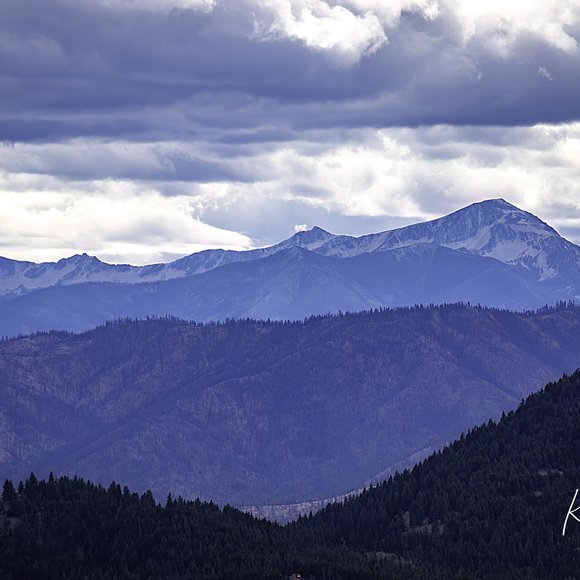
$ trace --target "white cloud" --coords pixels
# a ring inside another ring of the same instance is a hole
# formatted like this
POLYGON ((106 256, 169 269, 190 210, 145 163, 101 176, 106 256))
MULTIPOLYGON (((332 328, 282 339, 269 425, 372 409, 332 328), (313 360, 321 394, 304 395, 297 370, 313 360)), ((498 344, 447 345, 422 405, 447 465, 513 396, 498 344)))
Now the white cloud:
POLYGON ((419 12, 426 20, 434 20, 439 14, 439 3, 435 0, 401 0, 386 2, 382 0, 248 0, 247 4, 254 16, 254 36, 260 40, 287 39, 299 41, 311 48, 329 53, 342 65, 352 65, 364 57, 373 54, 388 42, 386 29, 397 25, 402 13, 406 11, 419 12))
POLYGON ((296 233, 300 232, 307 231, 310 229, 308 225, 306 224, 298 224, 294 226, 294 232, 296 233))
POLYGON ((85 251, 106 261, 140 264, 164 261, 212 247, 222 247, 232 249, 245 249, 251 245, 251 240, 242 234, 213 227, 196 219, 192 199, 186 196, 164 197, 149 187, 121 181, 107 181, 84 183, 66 182, 42 176, 0 174, 0 256, 35 261, 51 261, 85 251))
MULTIPOLYGON (((539 125, 527 128, 495 128, 438 126, 430 128, 352 131, 350 137, 343 132, 338 136, 329 134, 325 143, 320 133, 311 137, 318 141, 315 152, 307 142, 298 142, 255 157, 253 163, 255 167, 276 167, 275 175, 257 172, 255 183, 244 185, 221 184, 221 197, 229 201, 221 211, 228 212, 228 206, 242 207, 246 203, 251 205, 253 214, 278 202, 301 204, 301 217, 309 217, 309 223, 317 223, 310 216, 325 212, 328 228, 340 221, 331 216, 351 216, 353 223, 360 218, 394 216, 411 220, 433 218, 473 202, 488 198, 503 197, 551 222, 556 227, 580 220, 580 168, 576 160, 580 157, 580 123, 556 126, 539 125)), ((209 195, 213 185, 202 184, 199 191, 209 195)), ((203 216, 203 205, 199 209, 203 216)))
POLYGON ((485 0, 447 0, 447 7, 458 16, 463 26, 464 35, 466 42, 477 35, 486 39, 490 47, 499 55, 509 56, 512 45, 522 33, 533 33, 539 35, 548 43, 563 51, 571 53, 577 51, 577 40, 568 32, 567 27, 577 23, 580 18, 580 3, 576 0, 485 0))
POLYGON ((415 12, 421 14, 426 20, 434 20, 440 14, 440 3, 436 0, 392 0, 387 2, 384 0, 343 0, 339 3, 353 8, 358 12, 369 12, 377 16, 383 25, 390 27, 397 25, 403 12, 415 12))
MULTIPOLYGON (((580 16, 580 3, 576 0, 503 0, 397 0, 390 1, 380 0, 247 0, 248 8, 254 12, 255 36, 264 39, 287 38, 303 42, 306 46, 336 55, 342 64, 350 65, 375 52, 387 43, 388 30, 398 25, 401 15, 405 12, 419 13, 427 20, 435 20, 441 13, 453 14, 460 22, 464 43, 477 38, 498 57, 510 57, 513 44, 524 34, 536 34, 550 45, 569 53, 577 51, 577 40, 570 32, 569 27, 578 23, 580 16)), ((235 0, 217 0, 226 3, 235 0)))
POLYGON ((405 11, 420 14, 427 20, 434 20, 444 13, 458 19, 464 43, 477 39, 495 55, 504 58, 511 56, 514 44, 522 35, 531 33, 537 35, 550 45, 569 53, 577 51, 577 41, 570 29, 580 21, 580 3, 576 0, 321 0, 97 0, 101 3, 114 9, 143 10, 155 12, 169 12, 177 10, 194 10, 209 13, 221 6, 220 18, 233 17, 241 22, 250 14, 254 27, 248 33, 261 40, 289 39, 331 56, 339 65, 349 66, 374 53, 388 43, 389 29, 396 27, 405 11))
POLYGON ((286 38, 303 42, 306 46, 335 54, 341 64, 353 64, 365 55, 375 53, 387 40, 382 26, 376 15, 371 10, 359 16, 340 4, 330 5, 325 0, 256 0, 254 16, 254 36, 261 40, 268 40, 286 38))

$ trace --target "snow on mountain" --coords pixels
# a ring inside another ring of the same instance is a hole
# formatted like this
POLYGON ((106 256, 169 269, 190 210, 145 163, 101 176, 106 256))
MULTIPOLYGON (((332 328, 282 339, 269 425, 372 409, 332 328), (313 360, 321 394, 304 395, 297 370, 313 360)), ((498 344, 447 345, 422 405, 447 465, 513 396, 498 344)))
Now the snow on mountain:
POLYGON ((271 247, 271 248, 276 250, 285 249, 296 246, 312 251, 317 251, 338 236, 332 234, 317 226, 316 226, 311 229, 304 231, 299 231, 290 238, 271 247))
POLYGON ((104 263, 97 258, 86 254, 72 256, 55 262, 38 263, 12 260, 0 257, 0 295, 17 295, 29 291, 53 286, 93 282, 136 283, 164 281, 203 273, 225 265, 264 258, 283 250, 298 247, 315 251, 335 236, 315 226, 309 231, 299 232, 290 238, 270 247, 247 251, 208 250, 189 255, 169 263, 154 264, 145 266, 115 265, 104 263))
POLYGON ((539 281, 549 280, 559 275, 576 276, 580 273, 580 248, 560 236, 555 230, 535 216, 518 208, 502 199, 493 199, 471 205, 438 219, 380 233, 354 238, 346 236, 336 236, 316 250, 321 253, 334 256, 347 257, 374 251, 386 251, 409 246, 428 243, 495 259, 509 265, 523 267, 535 273, 539 281))
POLYGON ((430 244, 497 260, 505 264, 530 271, 539 282, 566 284, 571 288, 580 288, 580 248, 561 237, 555 230, 535 216, 518 208, 502 199, 495 199, 473 204, 436 220, 416 224, 394 230, 357 237, 332 234, 318 227, 298 232, 288 239, 269 247, 246 251, 208 250, 190 255, 167 264, 156 264, 140 267, 128 265, 113 265, 102 262, 98 258, 84 254, 62 259, 55 263, 31 263, 0 258, 0 295, 17 295, 40 288, 89 282, 138 283, 163 281, 200 274, 228 264, 258 260, 295 247, 335 258, 348 258, 370 253, 390 251, 417 245, 430 244))
POLYGON ((75 284, 86 282, 135 282, 139 281, 138 275, 141 268, 127 265, 113 265, 105 263, 93 256, 83 254, 64 258, 56 262, 35 263, 31 262, 10 260, 5 258, 0 258, 0 294, 21 294, 27 291, 59 285, 75 284))
MULTIPOLYGON (((317 251, 326 243, 336 237, 323 229, 315 226, 311 230, 298 232, 290 238, 272 246, 246 251, 208 250, 184 257, 166 265, 157 265, 160 269, 159 276, 156 280, 172 278, 203 273, 218 267, 228 264, 260 259, 270 256, 280 251, 297 247, 312 251, 317 251)), ((148 281, 153 281, 152 270, 146 270, 141 273, 142 281, 148 276, 148 281)), ((144 268, 155 268, 152 266, 144 268)))

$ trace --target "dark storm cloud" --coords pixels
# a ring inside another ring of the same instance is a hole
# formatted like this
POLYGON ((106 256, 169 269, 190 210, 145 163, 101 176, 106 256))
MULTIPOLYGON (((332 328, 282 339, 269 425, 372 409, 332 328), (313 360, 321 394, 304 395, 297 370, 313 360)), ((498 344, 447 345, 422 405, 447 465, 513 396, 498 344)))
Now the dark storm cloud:
MULTIPOLYGON (((463 44, 457 19, 444 10, 438 19, 427 21, 414 13, 404 13, 398 26, 386 29, 390 42, 355 64, 341 65, 324 51, 312 49, 300 42, 282 38, 259 41, 252 36, 253 24, 250 2, 218 2, 213 12, 120 10, 95 2, 64 0, 3 0, 0 7, 0 141, 50 141, 84 137, 142 140, 198 139, 237 143, 287 140, 304 129, 439 125, 527 125, 543 122, 561 122, 580 119, 580 55, 555 48, 537 35, 521 34, 506 57, 491 54, 482 37, 463 44)), ((567 32, 575 35, 579 29, 572 27, 567 32)))
POLYGON ((249 183, 257 180, 254 164, 250 168, 247 161, 236 162, 236 154, 232 152, 233 162, 227 157, 232 147, 193 145, 185 143, 173 144, 138 144, 129 145, 125 142, 99 142, 83 140, 77 140, 64 144, 33 144, 17 143, 1 153, 2 169, 12 174, 23 173, 30 175, 48 175, 71 181, 89 181, 107 179, 158 182, 192 182, 196 183, 221 182, 232 182, 249 183), (200 155, 199 149, 205 149, 204 155, 200 155))

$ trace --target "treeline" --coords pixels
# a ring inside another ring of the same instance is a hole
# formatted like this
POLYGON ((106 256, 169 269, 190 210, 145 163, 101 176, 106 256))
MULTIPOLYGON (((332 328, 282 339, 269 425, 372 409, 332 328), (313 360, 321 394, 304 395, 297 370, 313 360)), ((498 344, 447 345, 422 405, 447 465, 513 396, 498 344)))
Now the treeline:
POLYGON ((231 327, 236 325, 267 326, 277 325, 285 327, 292 326, 299 327, 324 320, 341 319, 349 319, 360 320, 369 316, 401 314, 410 312, 463 310, 469 308, 496 313, 514 314, 524 317, 533 317, 538 315, 573 310, 580 311, 580 304, 576 301, 571 300, 565 301, 561 300, 538 308, 515 312, 511 309, 493 307, 467 302, 437 303, 417 304, 412 306, 380 307, 362 311, 352 312, 348 311, 335 313, 310 315, 302 320, 278 320, 247 318, 226 318, 222 320, 200 322, 193 320, 187 320, 171 315, 157 316, 153 315, 142 318, 125 317, 109 320, 92 330, 81 333, 77 333, 65 330, 38 331, 30 334, 21 334, 11 337, 1 336, 0 342, 6 342, 24 338, 28 336, 53 336, 63 338, 91 333, 101 329, 143 323, 157 323, 171 325, 175 324, 197 328, 202 327, 215 328, 225 326, 231 327))
POLYGON ((108 489, 76 478, 62 477, 39 481, 32 475, 15 489, 10 481, 5 481, 0 508, 0 577, 4 580, 98 580, 258 579, 288 578, 294 573, 306 578, 351 579, 380 578, 408 578, 407 572, 417 573, 419 569, 394 563, 385 566, 383 560, 350 550, 317 542, 309 532, 299 534, 291 527, 284 528, 264 520, 258 520, 228 506, 221 508, 212 503, 168 498, 164 506, 157 504, 150 492, 139 495, 112 482, 108 489))

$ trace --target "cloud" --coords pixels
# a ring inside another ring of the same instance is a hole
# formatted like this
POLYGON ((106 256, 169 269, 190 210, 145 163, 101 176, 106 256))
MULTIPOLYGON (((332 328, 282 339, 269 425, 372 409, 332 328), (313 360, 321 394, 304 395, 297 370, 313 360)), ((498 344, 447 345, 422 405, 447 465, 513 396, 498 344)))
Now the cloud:
POLYGON ((361 234, 439 215, 475 200, 502 195, 577 235, 580 174, 577 169, 580 111, 580 4, 575 0, 489 0, 252 0, 2 0, 0 7, 0 208, 1 253, 23 257, 54 257, 84 250, 120 261, 153 261, 214 245, 241 247, 270 243, 292 234, 296 224, 317 224, 332 231, 361 234), (110 214, 124 218, 107 225, 110 214))
POLYGON ((0 94, 0 141, 53 141, 86 138, 134 141, 196 140, 211 133, 216 141, 268 133, 271 139, 313 128, 415 126, 427 124, 474 124, 507 125, 568 122, 580 118, 580 53, 572 47, 580 31, 580 12, 574 2, 532 2, 529 14, 507 1, 484 10, 469 1, 383 0, 228 0, 195 4, 196 10, 176 10, 185 0, 166 2, 147 0, 146 4, 129 2, 131 9, 88 0, 50 0, 51 18, 45 18, 46 0, 5 0, 0 5, 0 72, 3 90, 0 94), (557 82, 548 84, 538 72, 542 66, 557 82), (141 10, 137 6, 158 6, 164 10, 141 10))
POLYGON ((463 28, 464 39, 468 41, 477 36, 485 37, 488 45, 496 54, 506 57, 510 56, 512 49, 520 36, 533 34, 539 36, 547 43, 565 52, 572 53, 577 52, 578 42, 569 27, 577 25, 580 17, 580 6, 576 0, 528 0, 524 3, 520 0, 488 0, 484 2, 477 0, 449 0, 448 6, 458 16, 463 28))
POLYGON ((356 234, 390 228, 421 220, 434 218, 473 202, 488 198, 503 197, 549 221, 554 226, 570 226, 572 219, 580 220, 580 172, 577 161, 580 151, 580 124, 560 126, 540 125, 528 128, 434 126, 417 129, 389 129, 353 131, 349 134, 315 133, 309 136, 317 145, 315 152, 308 143, 300 141, 256 154, 255 166, 277 166, 274 176, 261 175, 263 181, 245 185, 222 183, 220 187, 220 203, 206 205, 215 189, 211 184, 202 184, 198 189, 200 218, 225 227, 234 224, 252 233, 258 243, 273 242, 292 232, 295 224, 316 224, 331 231, 356 234), (277 225, 272 231, 270 221, 277 225))
POLYGON ((554 78, 545 66, 541 66, 539 67, 538 68, 538 75, 548 81, 553 82, 554 78))
POLYGON ((404 14, 415 13, 430 22, 442 15, 454 18, 459 26, 459 31, 465 44, 476 38, 482 38, 485 45, 498 56, 508 57, 517 41, 523 36, 534 35, 562 51, 572 53, 577 51, 577 40, 569 28, 576 25, 580 17, 580 7, 575 0, 490 0, 483 2, 476 0, 395 0, 388 2, 377 0, 257 0, 247 3, 258 10, 266 8, 271 12, 272 23, 264 25, 257 19, 257 29, 270 37, 284 37, 305 42, 308 47, 349 54, 348 62, 353 63, 374 52, 386 43, 387 31, 397 26, 404 14))
POLYGON ((343 0, 342 4, 356 9, 360 13, 371 13, 375 15, 385 27, 390 28, 395 26, 399 23, 401 16, 404 12, 412 12, 417 13, 427 20, 433 20, 439 16, 440 12, 440 2, 437 0, 393 0, 389 3, 382 0, 343 0))
POLYGON ((319 50, 332 52, 341 65, 353 65, 366 55, 375 53, 387 40, 382 26, 377 17, 371 12, 358 16, 340 4, 331 6, 322 0, 263 0, 257 6, 258 10, 254 14, 254 24, 253 37, 261 41, 268 41, 285 38, 302 41, 306 46, 319 50))
POLYGON ((108 179, 154 181, 184 181, 197 183, 223 181, 252 181, 255 177, 252 169, 242 162, 227 160, 228 148, 212 149, 211 144, 177 142, 151 143, 74 139, 66 143, 51 143, 47 144, 27 143, 10 144, 0 148, 0 168, 7 172, 58 176, 65 179, 86 181, 108 179))
POLYGON ((334 232, 359 235, 436 217, 473 202, 499 196, 533 212, 578 242, 578 225, 580 221, 580 122, 557 126, 514 127, 444 126, 406 128, 305 131, 297 140, 252 145, 174 142, 169 149, 173 158, 203 151, 208 162, 218 160, 253 178, 234 182, 224 170, 210 181, 187 174, 187 180, 163 173, 165 154, 157 143, 93 144, 74 142, 50 146, 22 145, 0 149, 0 233, 1 254, 22 258, 55 258, 84 250, 115 261, 139 263, 163 260, 209 247, 248 248, 276 242, 310 223, 334 232), (90 162, 71 171, 64 171, 82 157, 114 167, 107 157, 118 157, 118 174, 129 176, 97 179, 98 172, 90 162))
POLYGON ((248 236, 211 226, 196 219, 192 201, 188 196, 164 197, 147 186, 121 181, 110 181, 83 183, 64 183, 59 180, 26 175, 1 175, 0 180, 0 193, 2 200, 0 211, 0 254, 6 257, 36 261, 51 261, 85 251, 109 262, 143 264, 169 260, 211 247, 222 247, 232 249, 244 249, 253 245, 248 236))

